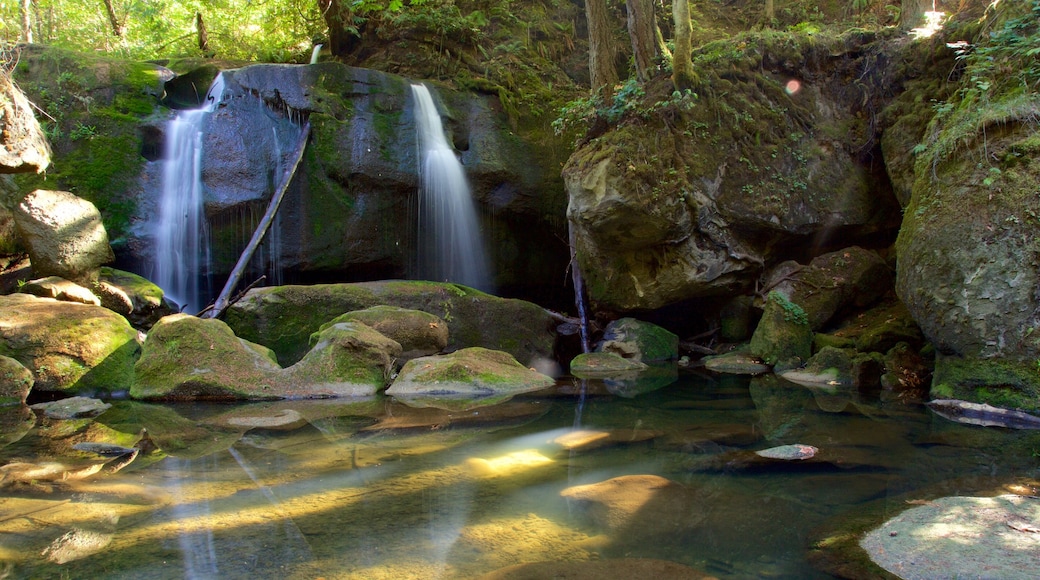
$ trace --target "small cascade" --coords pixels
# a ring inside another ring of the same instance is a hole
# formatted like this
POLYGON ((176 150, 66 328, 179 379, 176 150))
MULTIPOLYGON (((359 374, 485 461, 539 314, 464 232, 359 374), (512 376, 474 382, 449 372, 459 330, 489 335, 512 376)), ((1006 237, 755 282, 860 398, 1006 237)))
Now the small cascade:
POLYGON ((309 64, 313 65, 319 62, 320 49, 321 50, 324 44, 317 44, 313 46, 311 58, 309 64))
POLYGON ((202 141, 203 130, 206 120, 222 101, 224 90, 224 80, 220 74, 213 81, 201 108, 181 111, 169 123, 167 129, 162 192, 158 222, 155 234, 156 244, 153 279, 164 291, 167 297, 187 312, 196 312, 202 307, 200 278, 209 271, 210 255, 206 224, 203 208, 203 191, 201 179, 202 141))
POLYGON ((415 83, 412 87, 418 136, 420 190, 419 194, 418 261, 419 276, 429 280, 455 282, 485 291, 492 291, 492 277, 468 183, 460 162, 446 139, 441 119, 428 87, 415 83))

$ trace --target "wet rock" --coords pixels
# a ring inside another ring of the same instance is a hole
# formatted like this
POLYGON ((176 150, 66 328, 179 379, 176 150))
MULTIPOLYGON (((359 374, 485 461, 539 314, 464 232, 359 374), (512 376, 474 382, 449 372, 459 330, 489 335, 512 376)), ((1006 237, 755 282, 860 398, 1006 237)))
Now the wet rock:
POLYGON ((448 345, 449 330, 447 324, 437 316, 418 310, 407 309, 391 306, 375 306, 366 309, 345 313, 320 327, 319 332, 328 326, 339 322, 354 321, 363 323, 400 344, 402 351, 398 356, 402 363, 417 357, 438 354, 448 345))
POLYGON ((6 356, 0 355, 0 406, 19 405, 24 404, 34 381, 32 373, 16 360, 6 356))
POLYGON ((27 406, 23 405, 17 406, 10 406, 0 407, 0 449, 20 440, 24 436, 36 425, 37 419, 36 414, 27 406))
POLYGON ((507 353, 472 346, 447 355, 418 358, 408 362, 401 370, 397 378, 385 392, 406 402, 415 397, 427 396, 460 399, 479 399, 503 394, 512 395, 542 389, 556 384, 553 379, 523 366, 507 353))
POLYGON ((802 366, 811 354, 813 332, 810 326, 808 316, 800 306, 788 300, 778 292, 769 292, 763 315, 753 335, 749 345, 749 353, 759 358, 766 364, 772 365, 777 372, 802 366))
POLYGON ((78 283, 93 284, 97 279, 100 266, 113 260, 114 256, 99 212, 93 204, 68 192, 59 191, 35 190, 27 195, 17 207, 14 214, 16 226, 23 243, 27 246, 35 275, 40 276, 56 275, 78 283))
POLYGON ((622 357, 641 362, 653 362, 674 360, 678 358, 678 337, 669 331, 656 325, 632 318, 623 318, 610 322, 605 329, 603 339, 596 347, 597 352, 614 353, 622 357))
POLYGON ((93 292, 86 288, 58 276, 50 276, 29 281, 19 291, 44 298, 51 298, 58 300, 100 306, 101 301, 93 292))
POLYGON ((573 359, 570 364, 571 373, 578 377, 591 378, 606 376, 621 372, 647 369, 647 365, 634 358, 627 358, 613 352, 594 352, 580 354, 573 359))
POLYGON ((133 381, 135 363, 140 352, 137 333, 122 316, 102 307, 45 299, 23 294, 0 296, 0 337, 5 345, 6 353, 32 371, 35 379, 34 389, 41 391, 57 391, 74 394, 112 393, 128 389, 133 381))
POLYGON ((649 442, 663 435, 662 431, 642 429, 619 429, 605 430, 577 429, 555 438, 551 441, 566 451, 588 451, 605 447, 627 444, 649 442))
POLYGON ((790 444, 757 451, 756 450, 755 455, 768 459, 773 459, 786 461, 790 461, 794 460, 798 461, 812 458, 818 453, 819 449, 810 445, 798 444, 790 444))
POLYGON ((752 354, 746 350, 741 349, 718 355, 710 355, 702 358, 705 368, 715 372, 732 374, 753 375, 758 375, 771 372, 773 367, 762 362, 761 358, 752 354))
POLYGON ((927 402, 928 407, 941 416, 956 422, 973 425, 992 427, 1002 427, 1016 429, 1040 429, 1040 417, 1016 410, 1001 408, 990 405, 950 399, 939 399, 927 402))
POLYGON ((16 87, 7 73, 0 74, 0 127, 4 127, 0 134, 0 173, 8 173, 43 172, 49 165, 51 158, 51 148, 43 131, 35 117, 30 103, 23 92, 16 87))
POLYGON ((926 501, 889 520, 862 538, 860 545, 875 563, 900 578, 913 579, 969 577, 983 576, 996 578, 1023 579, 1032 578, 1040 565, 1040 500, 1016 495, 1002 495, 995 497, 947 497, 926 501))
POLYGON ((291 431, 302 427, 308 423, 307 421, 299 412, 292 409, 282 409, 273 414, 269 415, 248 416, 250 415, 230 417, 227 422, 230 425, 237 427, 244 427, 248 429, 258 428, 262 429, 284 431, 291 431))
POLYGON ((477 580, 540 580, 548 578, 574 580, 628 580, 636 578, 651 578, 655 580, 717 580, 716 578, 698 570, 671 561, 637 558, 621 558, 615 559, 586 561, 536 562, 514 565, 480 576, 477 580))
POLYGON ((805 367, 779 373, 784 379, 798 384, 813 387, 836 387, 847 386, 856 388, 874 386, 878 384, 882 369, 882 357, 875 353, 871 355, 847 351, 831 347, 824 347, 810 358, 805 367))
POLYGON ((111 405, 100 400, 86 397, 72 397, 51 402, 38 403, 31 406, 34 410, 42 412, 47 417, 53 419, 71 419, 95 417, 108 409, 111 405))
POLYGON ((307 352, 309 336, 336 315, 379 305, 387 305, 427 312, 448 321, 451 327, 447 351, 476 346, 508 352, 524 365, 535 359, 551 358, 555 339, 551 316, 541 307, 525 301, 499 298, 462 286, 447 283, 395 281, 349 284, 330 284, 306 286, 286 286, 254 289, 229 308, 225 316, 228 324, 240 337, 273 348, 283 365, 293 364, 307 352))

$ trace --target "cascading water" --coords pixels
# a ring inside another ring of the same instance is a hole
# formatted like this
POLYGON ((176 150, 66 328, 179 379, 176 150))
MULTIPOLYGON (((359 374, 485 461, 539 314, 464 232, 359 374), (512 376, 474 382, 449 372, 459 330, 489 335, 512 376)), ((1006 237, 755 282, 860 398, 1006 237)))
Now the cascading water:
POLYGON ((492 278, 468 184, 462 166, 445 137, 441 119, 429 90, 424 84, 414 84, 412 90, 415 106, 415 117, 418 130, 420 191, 419 196, 419 276, 430 280, 455 282, 486 291, 492 291, 492 278))
POLYGON ((197 312, 201 309, 199 276, 207 271, 210 259, 207 230, 203 207, 203 194, 201 178, 202 138, 205 121, 221 102, 224 91, 223 75, 218 75, 213 82, 201 107, 197 109, 180 111, 167 127, 163 182, 158 224, 155 235, 156 243, 153 280, 162 288, 167 297, 187 312, 197 312))

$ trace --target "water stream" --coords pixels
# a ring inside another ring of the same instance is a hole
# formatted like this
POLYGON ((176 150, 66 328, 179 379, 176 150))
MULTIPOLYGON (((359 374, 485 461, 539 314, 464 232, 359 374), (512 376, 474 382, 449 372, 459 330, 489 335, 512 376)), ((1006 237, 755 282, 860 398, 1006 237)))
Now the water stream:
POLYGON ((418 236, 419 242, 419 276, 424 279, 459 283, 492 293, 492 277, 475 209, 463 167, 446 137, 440 115, 428 87, 415 83, 412 88, 418 137, 420 187, 418 236))
MULTIPOLYGON (((607 381, 562 379, 556 387, 495 406, 459 412, 409 408, 385 399, 277 402, 246 405, 151 405, 118 400, 90 426, 79 420, 77 440, 119 429, 129 434, 144 425, 167 455, 143 456, 122 471, 86 481, 14 486, 0 490, 0 516, 34 511, 31 516, 0 518, 0 557, 12 578, 324 578, 389 579, 474 578, 505 566, 536 561, 589 561, 612 558, 654 558, 681 563, 724 579, 829 578, 810 564, 806 549, 819 532, 869 512, 879 522, 917 502, 945 495, 997 492, 1023 477, 1037 477, 1038 434, 960 425, 936 417, 921 405, 867 393, 815 391, 777 380, 684 374, 674 383, 635 397, 617 396, 607 381), (604 518, 597 504, 567 498, 565 490, 627 475, 661 476, 677 484, 670 492, 630 507, 624 518, 604 518), (106 535, 105 548, 59 565, 41 553, 65 533, 79 529, 106 535), (814 444, 826 461, 762 466, 746 460, 751 451, 789 443, 814 444), (234 425, 244 417, 275 416, 290 408, 306 419, 287 429, 249 429, 234 425)), ((73 422, 47 421, 0 451, 2 462, 55 460, 73 432, 73 422)))

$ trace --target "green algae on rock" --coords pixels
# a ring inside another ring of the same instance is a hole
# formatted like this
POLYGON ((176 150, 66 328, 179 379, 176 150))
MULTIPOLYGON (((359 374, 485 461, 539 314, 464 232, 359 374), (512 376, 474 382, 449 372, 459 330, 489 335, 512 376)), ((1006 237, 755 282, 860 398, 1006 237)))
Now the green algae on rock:
POLYGON ((363 323, 380 333, 398 342, 403 350, 398 356, 399 359, 408 359, 435 354, 443 350, 448 344, 449 331, 448 326, 441 318, 426 312, 392 306, 381 305, 343 314, 322 325, 317 333, 311 337, 312 346, 318 335, 329 326, 342 322, 354 321, 363 323))
POLYGON ((813 333, 809 324, 808 316, 802 308, 777 292, 771 292, 767 297, 764 313, 750 341, 749 352, 767 364, 777 367, 780 371, 801 366, 811 355, 813 333))
POLYGON ((471 347, 446 355, 416 358, 408 362, 401 370, 397 378, 386 392, 404 401, 425 396, 458 399, 478 399, 503 395, 511 396, 552 386, 556 382, 551 378, 523 366, 507 353, 478 347, 471 347))

